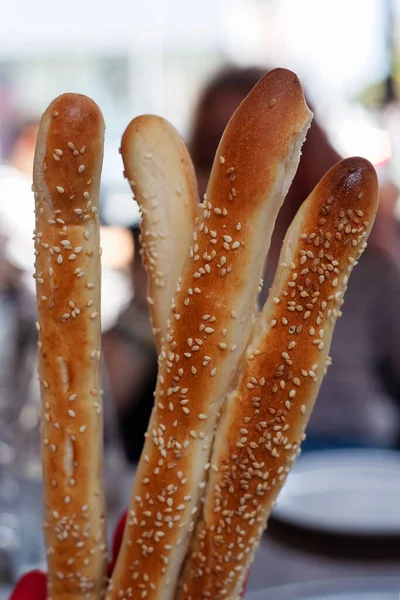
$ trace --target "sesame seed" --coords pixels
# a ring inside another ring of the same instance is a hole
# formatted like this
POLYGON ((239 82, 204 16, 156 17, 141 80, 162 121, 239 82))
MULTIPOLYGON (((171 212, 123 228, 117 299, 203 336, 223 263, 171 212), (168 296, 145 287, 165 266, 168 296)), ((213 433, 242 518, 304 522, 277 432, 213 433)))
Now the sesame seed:
POLYGON ((71 409, 68 410, 68 415, 72 418, 74 418, 76 415, 75 411, 74 411, 71 409))
POLYGON ((210 374, 212 377, 216 375, 217 371, 217 368, 213 368, 210 373, 210 374))
POLYGON ((237 314, 235 310, 231 310, 230 313, 231 316, 234 320, 237 316, 237 314))
POLYGON ((221 155, 219 158, 219 160, 220 164, 224 164, 225 162, 225 158, 221 155))
POLYGON ((98 316, 98 312, 94 312, 90 314, 90 318, 93 319, 94 319, 98 316))
POLYGON ((62 264, 63 262, 63 258, 61 254, 57 256, 57 262, 58 264, 62 264))
POLYGON ((304 405, 302 405, 301 408, 301 413, 304 414, 305 414, 306 410, 306 406, 304 405))

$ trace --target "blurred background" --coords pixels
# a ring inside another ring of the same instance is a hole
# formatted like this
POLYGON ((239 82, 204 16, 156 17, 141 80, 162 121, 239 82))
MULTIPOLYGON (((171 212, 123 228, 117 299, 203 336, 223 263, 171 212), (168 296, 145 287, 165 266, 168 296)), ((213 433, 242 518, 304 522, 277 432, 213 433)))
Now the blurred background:
POLYGON ((107 126, 100 212, 103 250, 103 329, 106 457, 105 466, 111 530, 120 510, 125 506, 150 411, 157 365, 146 305, 146 277, 139 262, 138 212, 122 172, 122 161, 118 150, 122 133, 131 119, 142 113, 156 113, 171 121, 189 145, 203 194, 218 139, 234 109, 264 72, 276 66, 289 67, 299 75, 316 118, 305 146, 303 160, 278 223, 266 271, 262 300, 266 296, 284 231, 298 207, 329 167, 342 157, 361 154, 376 166, 381 186, 381 208, 369 249, 356 270, 332 348, 333 366, 326 379, 309 430, 303 461, 288 490, 256 561, 250 584, 253 588, 321 577, 399 572, 400 488, 393 487, 399 472, 400 422, 400 274, 400 200, 400 0, 204 0, 195 3, 184 0, 114 0, 106 5, 90 0, 69 0, 68 6, 47 0, 2 2, 0 13, 0 580, 11 581, 27 568, 44 563, 40 529, 40 501, 39 392, 36 377, 36 343, 32 232, 34 224, 31 172, 38 120, 52 99, 65 91, 89 94, 101 106, 107 126), (341 534, 343 545, 333 552, 332 534, 341 534), (367 539, 372 544, 369 556, 358 556, 367 539), (310 528, 323 536, 311 542, 306 538, 310 528), (350 539, 355 543, 353 555, 343 551, 350 539), (377 549, 377 535, 381 537, 388 553, 377 549), (338 517, 351 507, 346 526, 338 517), (297 507, 312 506, 313 517, 297 507), (361 474, 357 485, 349 486, 356 473, 361 474), (340 487, 340 502, 331 494, 340 487), (314 483, 324 481, 315 496, 314 483))

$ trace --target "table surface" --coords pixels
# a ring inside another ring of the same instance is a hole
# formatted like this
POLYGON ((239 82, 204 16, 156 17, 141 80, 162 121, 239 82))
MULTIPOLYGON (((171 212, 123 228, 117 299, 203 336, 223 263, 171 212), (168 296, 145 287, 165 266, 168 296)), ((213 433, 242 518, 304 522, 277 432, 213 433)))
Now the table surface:
MULTIPOLYGON (((294 583, 320 580, 342 579, 352 577, 398 577, 400 573, 400 561, 375 563, 338 560, 327 557, 309 554, 286 546, 266 535, 263 538, 252 567, 248 584, 248 592, 294 583)), ((126 505, 132 485, 133 473, 131 471, 113 478, 120 483, 114 487, 118 490, 118 496, 115 500, 108 517, 109 539, 111 543, 111 533, 118 519, 126 505)), ((8 591, 4 592, 0 584, 0 600, 8 599, 8 591)), ((250 596, 249 600, 269 600, 268 596, 264 598, 260 597, 254 599, 250 596)), ((41 535, 40 524, 38 522, 38 535, 41 535)), ((396 600, 400 599, 398 594, 396 600)))

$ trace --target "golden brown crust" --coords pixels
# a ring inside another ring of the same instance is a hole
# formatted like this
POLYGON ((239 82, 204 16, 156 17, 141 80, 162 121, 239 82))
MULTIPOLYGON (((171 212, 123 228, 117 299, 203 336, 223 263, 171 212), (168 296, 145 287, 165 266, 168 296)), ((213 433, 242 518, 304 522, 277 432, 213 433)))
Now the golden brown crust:
POLYGON ((329 360, 328 353, 335 322, 338 317, 349 275, 364 247, 376 214, 378 198, 377 176, 372 165, 364 159, 352 158, 341 161, 327 173, 301 208, 286 236, 275 281, 246 354, 237 382, 225 403, 214 445, 202 516, 198 523, 177 598, 188 600, 219 600, 238 597, 273 504, 299 451, 305 428, 329 360))
POLYGON ((149 305, 157 347, 161 349, 161 339, 165 334, 173 296, 191 240, 199 203, 196 178, 193 165, 186 147, 181 137, 174 127, 163 118, 152 115, 144 115, 136 118, 129 124, 122 137, 121 150, 126 176, 140 208, 142 216, 141 231, 142 259, 149 276, 149 305))
POLYGON ((100 176, 103 156, 104 124, 102 115, 96 104, 85 96, 65 94, 52 102, 42 117, 38 136, 34 165, 34 183, 36 222, 35 237, 35 272, 38 310, 39 354, 39 371, 42 405, 42 441, 45 515, 44 528, 48 565, 48 596, 54 600, 70 598, 99 599, 104 590, 106 559, 103 490, 102 483, 102 406, 100 390, 100 254, 98 213, 100 176))
POLYGON ((311 119, 299 81, 293 73, 280 69, 266 75, 243 102, 228 125, 219 146, 206 195, 175 297, 167 333, 159 359, 160 368, 153 412, 144 449, 136 475, 123 542, 108 594, 111 600, 127 595, 166 600, 173 597, 180 569, 187 550, 204 487, 215 424, 224 394, 235 372, 249 337, 259 281, 276 216, 298 164, 300 149, 311 119))

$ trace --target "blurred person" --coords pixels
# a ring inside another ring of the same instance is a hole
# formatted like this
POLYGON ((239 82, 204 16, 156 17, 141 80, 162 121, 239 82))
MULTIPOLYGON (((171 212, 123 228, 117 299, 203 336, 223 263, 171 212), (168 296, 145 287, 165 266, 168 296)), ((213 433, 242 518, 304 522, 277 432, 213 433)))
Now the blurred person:
POLYGON ((153 405, 153 395, 155 388, 158 368, 156 351, 147 303, 148 283, 147 274, 142 264, 140 254, 140 230, 138 225, 134 225, 130 229, 134 245, 134 256, 130 266, 130 272, 132 280, 133 296, 129 304, 121 313, 116 323, 103 337, 103 349, 108 377, 110 393, 116 409, 118 428, 127 461, 133 465, 138 462, 144 441, 144 437, 153 405))
MULTIPOLYGON (((23 273, 27 271, 31 273, 33 268, 32 249, 32 234, 34 227, 34 213, 33 194, 31 190, 34 153, 39 124, 38 120, 29 120, 21 123, 15 130, 5 162, 0 168, 0 231, 5 243, 3 256, 17 269, 23 273)), ((29 287, 33 289, 33 284, 29 287)))
MULTIPOLYGON (((228 67, 216 75, 206 86, 200 96, 194 118, 191 135, 189 141, 189 148, 199 182, 199 191, 202 197, 205 191, 216 151, 220 140, 228 121, 239 104, 267 71, 256 67, 243 68, 235 67, 228 67)), ((340 160, 340 156, 329 142, 326 134, 315 117, 308 132, 306 142, 303 147, 300 165, 286 199, 278 217, 268 257, 268 262, 271 271, 278 258, 283 237, 289 224, 295 215, 302 202, 311 192, 316 184, 330 167, 340 160), (319 151, 314 151, 317 146, 319 151)))
MULTIPOLYGON (((394 259, 399 238, 396 225, 389 210, 397 191, 387 184, 382 190, 382 204, 369 245, 353 275, 345 300, 343 315, 337 325, 331 348, 333 362, 325 379, 308 427, 308 436, 303 449, 372 446, 393 448, 398 445, 400 438, 400 394, 394 391, 400 389, 400 353, 398 342, 400 335, 400 273, 394 259)), ((218 144, 227 123, 236 108, 265 72, 257 68, 242 68, 230 67, 217 74, 207 85, 200 97, 195 116, 189 146, 199 181, 199 192, 204 194, 218 144)), ((328 169, 341 159, 315 116, 303 147, 299 167, 277 220, 266 265, 264 286, 260 296, 261 306, 265 301, 275 272, 284 235, 298 209, 328 169)))
POLYGON ((33 195, 31 190, 33 162, 38 125, 38 120, 26 120, 16 127, 12 136, 5 164, 0 166, 0 352, 0 416, 4 420, 15 420, 22 402, 28 395, 34 370, 36 338, 35 324, 36 318, 36 307, 32 275, 33 269, 33 250, 32 233, 34 228, 33 195))

